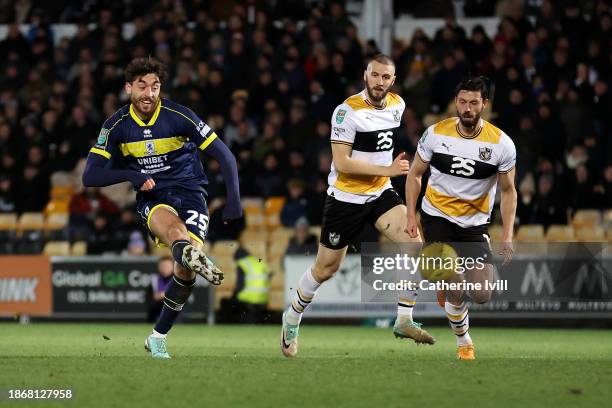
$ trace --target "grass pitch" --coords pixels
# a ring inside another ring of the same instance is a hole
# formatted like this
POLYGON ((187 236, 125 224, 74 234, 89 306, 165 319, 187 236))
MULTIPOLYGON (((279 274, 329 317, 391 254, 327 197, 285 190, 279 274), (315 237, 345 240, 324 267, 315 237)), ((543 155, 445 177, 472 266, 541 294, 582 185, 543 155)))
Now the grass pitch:
MULTIPOLYGON (((76 399, 66 402, 18 402, 14 406, 129 407, 213 407, 228 406, 253 407, 292 406, 375 407, 379 406, 444 407, 448 406, 543 407, 609 406, 612 394, 612 332, 608 330, 508 329, 474 328, 470 330, 476 346, 477 360, 469 362, 455 360, 455 340, 449 329, 440 327, 429 329, 438 340, 435 346, 420 346, 393 338, 390 329, 309 325, 306 320, 301 329, 299 357, 292 359, 283 359, 278 348, 279 326, 221 326, 177 325, 169 337, 168 348, 174 359, 167 361, 154 360, 143 350, 143 341, 152 326, 141 324, 67 324, 35 323, 23 326, 11 323, 0 324, 0 388, 5 393, 7 388, 73 388, 76 399)), ((13 405, 3 395, 0 407, 13 405)))

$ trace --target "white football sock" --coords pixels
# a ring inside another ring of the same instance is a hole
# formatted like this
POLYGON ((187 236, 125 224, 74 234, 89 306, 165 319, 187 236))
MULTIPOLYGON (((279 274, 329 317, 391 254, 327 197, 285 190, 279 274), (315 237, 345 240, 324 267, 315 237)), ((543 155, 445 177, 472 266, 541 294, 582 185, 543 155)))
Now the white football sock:
POLYGON ((418 295, 417 291, 404 290, 398 293, 398 300, 397 313, 398 319, 402 320, 406 319, 411 321, 412 319, 413 308, 416 303, 416 299, 418 295))
POLYGON ((311 302, 321 284, 317 282, 312 274, 312 267, 309 267, 300 278, 298 285, 294 293, 292 302, 285 315, 286 320, 288 324, 296 325, 300 323, 303 314, 305 310, 311 302))
POLYGON ((445 303, 445 310, 450 326, 457 338, 457 345, 459 346, 472 344, 471 338, 468 332, 469 328, 469 317, 467 304, 463 301, 458 307, 447 301, 445 303))

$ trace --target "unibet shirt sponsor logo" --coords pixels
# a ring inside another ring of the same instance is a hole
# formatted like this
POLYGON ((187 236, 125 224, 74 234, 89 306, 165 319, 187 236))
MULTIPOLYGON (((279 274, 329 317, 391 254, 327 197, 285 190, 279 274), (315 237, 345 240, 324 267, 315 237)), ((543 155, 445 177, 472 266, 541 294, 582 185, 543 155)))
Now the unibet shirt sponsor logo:
POLYGON ((336 123, 338 124, 342 124, 346 116, 347 111, 343 109, 339 109, 336 116, 336 123))
POLYGON ((100 145, 104 145, 106 142, 108 137, 109 131, 109 129, 103 128, 102 128, 100 132, 97 140, 97 144, 100 145))

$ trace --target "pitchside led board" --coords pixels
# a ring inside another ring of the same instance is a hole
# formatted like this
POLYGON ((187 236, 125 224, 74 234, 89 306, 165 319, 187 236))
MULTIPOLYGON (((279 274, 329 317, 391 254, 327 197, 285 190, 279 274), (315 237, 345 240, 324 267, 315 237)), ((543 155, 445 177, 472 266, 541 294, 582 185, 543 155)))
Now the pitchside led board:
MULTIPOLYGON (((612 245, 599 243, 557 243, 551 244, 531 244, 527 247, 515 246, 515 252, 512 262, 505 266, 501 266, 501 259, 494 259, 496 270, 491 281, 486 283, 493 294, 490 302, 483 304, 471 304, 470 309, 475 315, 488 318, 569 318, 612 319, 612 245)), ((307 313, 307 317, 344 317, 348 318, 393 316, 396 311, 398 290, 415 287, 419 292, 416 309, 419 316, 426 317, 444 316, 444 310, 438 305, 436 294, 441 285, 422 280, 419 274, 411 273, 410 260, 418 260, 421 252, 420 245, 412 247, 394 244, 366 243, 361 246, 361 255, 348 255, 336 275, 322 286, 307 313)), ((287 256, 284 261, 285 269, 285 304, 290 305, 292 292, 301 275, 314 261, 314 256, 287 256)))
MULTIPOLYGON (((151 285, 157 269, 157 257, 59 257, 33 256, 0 256, 0 316, 26 315, 35 316, 49 316, 53 318, 68 319, 142 320, 146 317, 147 303, 152 296, 151 285)), ((204 279, 198 279, 191 297, 184 309, 184 317, 188 319, 211 319, 212 309, 212 290, 204 279)))

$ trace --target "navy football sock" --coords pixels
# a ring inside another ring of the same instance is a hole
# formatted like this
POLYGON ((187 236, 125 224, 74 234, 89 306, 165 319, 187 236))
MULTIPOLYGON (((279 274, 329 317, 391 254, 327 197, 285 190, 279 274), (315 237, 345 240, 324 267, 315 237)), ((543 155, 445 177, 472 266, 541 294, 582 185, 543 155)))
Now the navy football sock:
POLYGON ((161 334, 166 334, 172 326, 190 295, 195 284, 195 279, 188 281, 181 279, 174 275, 169 285, 166 290, 163 307, 155 326, 155 331, 161 334))
POLYGON ((175 261, 181 265, 187 268, 189 267, 183 263, 182 257, 183 253, 183 249, 188 245, 190 244, 190 242, 186 240, 177 240, 172 243, 171 248, 172 254, 175 261))

